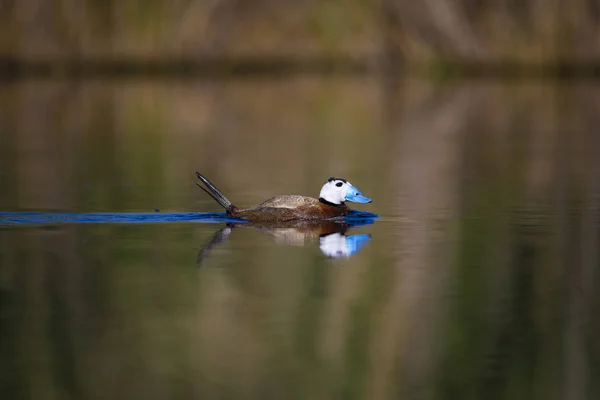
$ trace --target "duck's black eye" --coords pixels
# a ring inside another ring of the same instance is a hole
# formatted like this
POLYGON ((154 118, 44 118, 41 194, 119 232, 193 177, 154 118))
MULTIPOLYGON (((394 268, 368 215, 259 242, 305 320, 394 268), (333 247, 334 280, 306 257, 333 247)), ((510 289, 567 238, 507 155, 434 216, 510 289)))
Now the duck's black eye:
POLYGON ((336 185, 338 187, 340 187, 344 184, 341 182, 337 182, 336 185))

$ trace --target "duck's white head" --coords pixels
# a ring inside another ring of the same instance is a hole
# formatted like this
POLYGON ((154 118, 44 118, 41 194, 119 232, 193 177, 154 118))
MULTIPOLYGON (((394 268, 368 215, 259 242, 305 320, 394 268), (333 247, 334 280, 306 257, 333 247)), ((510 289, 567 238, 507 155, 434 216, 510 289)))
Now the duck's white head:
POLYGON ((320 198, 330 203, 337 205, 343 204, 345 201, 349 201, 359 203, 369 203, 373 200, 362 195, 360 191, 345 179, 332 177, 325 183, 320 192, 320 198))

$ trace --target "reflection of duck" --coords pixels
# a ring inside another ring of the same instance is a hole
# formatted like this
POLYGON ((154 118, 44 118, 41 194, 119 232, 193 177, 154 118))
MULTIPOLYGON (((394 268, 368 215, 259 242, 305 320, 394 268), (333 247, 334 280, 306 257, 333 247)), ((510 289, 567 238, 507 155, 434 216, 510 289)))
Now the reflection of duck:
POLYGON ((228 215, 256 222, 281 222, 299 220, 321 220, 348 215, 351 210, 344 202, 349 201, 359 203, 369 203, 373 200, 363 196, 357 188, 344 179, 338 178, 329 178, 322 188, 319 199, 296 195, 286 195, 273 197, 257 206, 246 209, 240 209, 231 203, 207 178, 196 172, 197 177, 206 187, 196 184, 207 193, 225 209, 228 215))
POLYGON ((274 237, 275 243, 279 244, 303 246, 315 242, 318 238, 319 246, 324 254, 333 258, 350 257, 372 238, 370 234, 359 234, 347 236, 346 234, 351 227, 356 226, 372 224, 374 219, 369 218, 358 221, 318 221, 314 220, 292 221, 277 223, 231 222, 216 232, 211 239, 199 252, 197 261, 200 265, 213 247, 224 242, 235 228, 242 226, 250 227, 260 231, 268 233, 274 237))
POLYGON ((370 234, 359 234, 348 236, 338 233, 332 233, 332 234, 324 236, 320 238, 320 248, 323 253, 332 258, 346 258, 351 256, 355 253, 372 238, 370 234))

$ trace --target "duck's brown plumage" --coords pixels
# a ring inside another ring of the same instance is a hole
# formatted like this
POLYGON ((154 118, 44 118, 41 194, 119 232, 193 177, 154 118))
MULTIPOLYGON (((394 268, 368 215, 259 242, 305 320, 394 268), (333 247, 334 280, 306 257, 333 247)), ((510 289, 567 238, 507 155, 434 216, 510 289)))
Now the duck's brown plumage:
POLYGON ((216 201, 225 208, 227 214, 250 221, 257 222, 280 222, 300 220, 320 220, 344 216, 349 213, 350 208, 343 203, 338 205, 323 202, 318 199, 310 197, 295 195, 276 196, 266 201, 255 207, 245 209, 241 209, 233 205, 207 178, 196 172, 198 178, 205 184, 206 188, 198 184, 196 184, 216 201))
POLYGON ((322 202, 317 199, 309 197, 294 195, 278 196, 270 199, 253 208, 245 209, 234 209, 227 212, 231 215, 251 221, 260 222, 280 222, 296 220, 319 220, 333 218, 347 215, 350 210, 345 204, 337 205, 330 205, 322 202))

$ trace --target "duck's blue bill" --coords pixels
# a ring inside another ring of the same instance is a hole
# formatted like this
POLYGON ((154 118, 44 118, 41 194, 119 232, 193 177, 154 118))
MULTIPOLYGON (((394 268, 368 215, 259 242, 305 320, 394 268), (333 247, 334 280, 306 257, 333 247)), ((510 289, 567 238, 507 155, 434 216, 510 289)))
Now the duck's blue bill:
POLYGON ((350 186, 347 191, 346 196, 346 200, 349 201, 357 203, 369 203, 373 200, 362 195, 360 191, 355 187, 354 186, 350 186))

